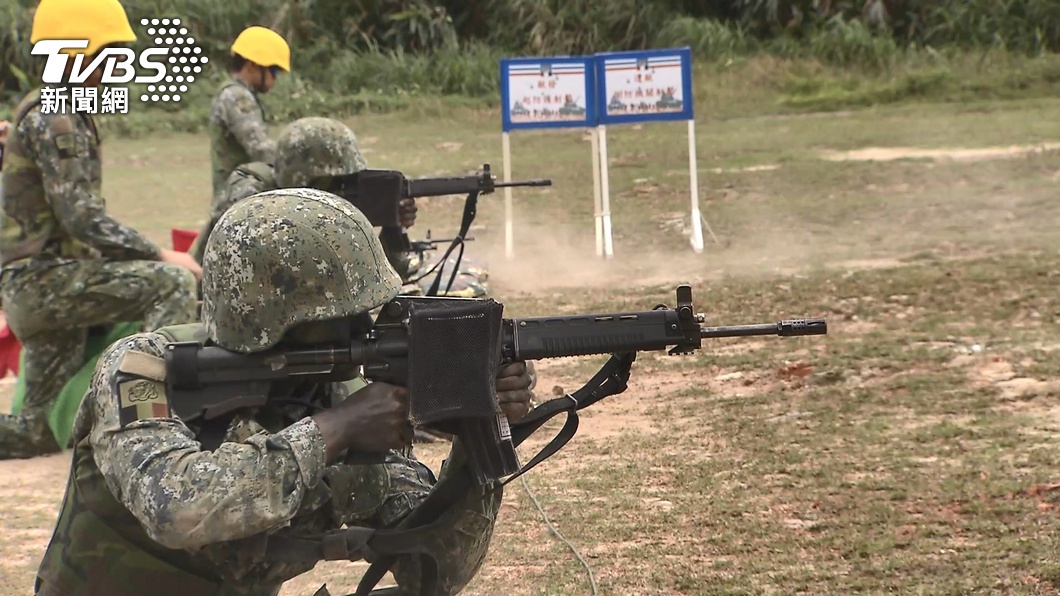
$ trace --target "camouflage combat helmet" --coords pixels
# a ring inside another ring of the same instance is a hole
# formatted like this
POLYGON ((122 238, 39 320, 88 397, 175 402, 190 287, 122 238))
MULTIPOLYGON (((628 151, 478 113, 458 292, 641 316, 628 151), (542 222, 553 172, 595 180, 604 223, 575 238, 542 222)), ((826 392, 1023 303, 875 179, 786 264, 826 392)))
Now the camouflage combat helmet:
POLYGON ((245 353, 271 348, 295 323, 342 317, 368 311, 396 297, 402 282, 388 261, 369 221, 358 209, 328 192, 300 187, 263 192, 241 201, 226 211, 207 240, 203 257, 202 322, 210 338, 222 348, 245 353))
POLYGON ((323 177, 352 174, 367 168, 366 162, 360 150, 356 136, 347 126, 336 120, 317 117, 307 117, 295 121, 286 126, 278 137, 274 167, 277 184, 281 187, 288 188, 312 186, 314 180, 323 177))

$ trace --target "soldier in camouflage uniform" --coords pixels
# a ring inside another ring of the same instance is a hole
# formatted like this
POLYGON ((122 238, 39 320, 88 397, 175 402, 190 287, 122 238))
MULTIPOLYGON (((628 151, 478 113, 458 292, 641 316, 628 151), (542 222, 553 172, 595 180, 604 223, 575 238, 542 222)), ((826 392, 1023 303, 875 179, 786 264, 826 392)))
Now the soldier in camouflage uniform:
MULTIPOLYGON (((314 117, 307 117, 295 121, 286 126, 278 137, 274 166, 260 161, 241 165, 229 177, 221 195, 215 195, 209 219, 201 230, 191 251, 197 261, 202 262, 203 250, 209 235, 220 218, 230 207, 249 196, 272 189, 305 187, 329 190, 332 186, 332 177, 352 174, 368 168, 355 134, 343 123, 333 119, 314 117)), ((414 226, 417 211, 414 199, 407 199, 401 202, 402 223, 406 228, 414 226)), ((407 256, 398 254, 384 246, 390 261, 405 278, 402 266, 407 260, 407 256)))
POLYGON ((220 86, 213 100, 208 128, 211 142, 212 187, 214 199, 223 192, 227 179, 239 165, 255 161, 272 163, 276 147, 269 135, 265 122, 265 111, 258 98, 258 94, 266 93, 272 89, 280 72, 290 72, 290 49, 284 38, 264 27, 253 26, 244 30, 232 44, 231 78, 220 86))
MULTIPOLYGON (((83 363, 88 329, 123 321, 143 321, 147 329, 196 320, 195 283, 202 269, 189 255, 161 248, 106 213, 101 190, 100 144, 93 118, 87 114, 57 113, 43 108, 39 89, 29 94, 17 107, 6 145, 0 200, 0 294, 10 328, 23 346, 26 391, 20 416, 0 415, 0 458, 31 457, 60 450, 46 419, 64 384, 75 375, 83 363)), ((136 40, 124 11, 117 0, 44 0, 35 12, 30 42, 42 39, 89 39, 89 47, 83 50, 87 62, 105 45, 136 40)), ((95 70, 84 85, 99 86, 103 69, 95 70)))
POLYGON ((3 153, 5 145, 8 132, 10 127, 10 123, 5 120, 0 120, 0 170, 2 170, 3 158, 3 153))
MULTIPOLYGON (((367 312, 396 297, 400 283, 363 213, 332 194, 312 189, 287 189, 261 193, 237 204, 221 218, 205 249, 202 322, 124 338, 104 352, 74 429, 76 445, 67 491, 54 534, 38 572, 36 595, 45 596, 89 594, 173 596, 190 594, 220 596, 276 596, 283 583, 315 566, 275 557, 276 547, 348 526, 392 527, 422 501, 464 456, 458 440, 439 477, 411 456, 406 389, 357 377, 346 383, 314 384, 298 381, 273 385, 268 406, 240 409, 203 426, 176 418, 177 403, 167 395, 163 357, 167 341, 199 341, 241 353, 257 353, 278 345, 294 349, 347 342, 366 333, 373 323, 367 312), (356 453, 387 452, 384 463, 352 463, 356 453)), ((441 525, 418 542, 440 561, 438 596, 458 593, 476 573, 486 555, 502 494, 489 485, 475 488, 440 518, 441 525)), ((498 402, 510 421, 526 415, 534 381, 531 363, 516 363, 501 370, 497 377, 498 402)), ((419 560, 404 555, 393 571, 403 595, 418 594, 419 560)))
MULTIPOLYGON (((3 154, 5 147, 8 132, 10 128, 10 123, 5 120, 0 120, 0 171, 2 171, 3 159, 3 154)), ((2 177, 0 177, 0 196, 2 196, 2 177)))

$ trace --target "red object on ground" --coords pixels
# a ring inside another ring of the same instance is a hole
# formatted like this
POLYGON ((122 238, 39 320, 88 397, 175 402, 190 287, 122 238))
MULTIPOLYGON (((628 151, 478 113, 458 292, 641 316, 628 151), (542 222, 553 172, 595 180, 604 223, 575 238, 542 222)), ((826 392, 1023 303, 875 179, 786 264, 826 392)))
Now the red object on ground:
POLYGON ((9 371, 12 376, 17 376, 19 367, 19 361, 21 345, 5 322, 4 326, 0 331, 0 378, 6 377, 9 371))
MULTIPOLYGON (((6 377, 9 372, 16 377, 18 373, 21 345, 6 323, 4 318, 2 328, 0 328, 0 378, 6 377)), ((171 237, 173 250, 184 252, 188 251, 198 235, 198 231, 171 228, 171 237)), ((0 310, 0 317, 4 316, 0 310)))
POLYGON ((175 228, 171 229, 171 238, 173 250, 181 252, 188 252, 198 235, 197 231, 175 228))

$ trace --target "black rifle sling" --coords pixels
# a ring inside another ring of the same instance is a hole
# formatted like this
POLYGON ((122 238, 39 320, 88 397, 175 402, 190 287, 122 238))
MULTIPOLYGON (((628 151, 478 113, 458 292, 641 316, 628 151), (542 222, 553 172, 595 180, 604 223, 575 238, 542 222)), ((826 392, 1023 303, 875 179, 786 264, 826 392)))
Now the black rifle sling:
MULTIPOLYGON (((423 577, 421 581, 421 596, 428 596, 435 592, 438 575, 437 564, 430 554, 404 542, 414 543, 416 538, 424 535, 421 530, 432 526, 439 518, 470 491, 475 484, 467 466, 451 473, 431 491, 426 500, 416 508, 392 530, 384 530, 390 539, 387 545, 378 544, 370 537, 366 544, 377 556, 363 576, 355 594, 346 596, 368 596, 379 592, 372 590, 391 568, 400 554, 420 554, 423 577), (390 546, 400 549, 386 552, 390 546)), ((552 418, 561 413, 568 414, 564 425, 554 438, 517 472, 504 481, 498 488, 517 478, 560 450, 577 433, 578 421, 577 410, 587 407, 609 396, 625 392, 636 352, 627 352, 613 355, 589 382, 577 391, 541 404, 519 422, 511 426, 513 445, 518 446, 552 418)))
MULTIPOLYGON (((472 191, 466 198, 459 231, 448 248, 439 261, 438 272, 425 296, 437 296, 444 270, 444 265, 449 256, 458 245, 462 245, 476 216, 479 191, 472 191)), ((459 268, 463 253, 463 249, 453 265, 454 269, 449 286, 446 290, 447 292, 459 268)))
POLYGON ((635 351, 613 355, 589 382, 573 393, 544 403, 532 411, 518 423, 511 426, 513 444, 518 446, 549 420, 560 413, 567 413, 567 418, 564 425, 552 440, 544 447, 526 464, 501 484, 506 485, 556 453, 576 434, 580 422, 576 412, 595 403, 606 397, 622 393, 626 390, 632 364, 636 357, 635 351))

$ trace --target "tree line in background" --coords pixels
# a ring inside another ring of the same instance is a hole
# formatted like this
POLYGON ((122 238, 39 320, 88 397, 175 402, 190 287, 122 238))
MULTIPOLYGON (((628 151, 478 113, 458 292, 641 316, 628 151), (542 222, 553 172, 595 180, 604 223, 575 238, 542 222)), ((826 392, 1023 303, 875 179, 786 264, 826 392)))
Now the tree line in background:
MULTIPOLYGON (((353 93, 366 88, 383 93, 425 92, 475 96, 497 94, 497 59, 502 56, 574 54, 691 45, 698 60, 722 60, 741 55, 764 52, 792 58, 808 57, 831 65, 883 69, 908 52, 999 49, 1029 55, 1056 51, 1060 42, 1060 0, 225 0, 122 0, 131 18, 180 16, 209 56, 216 77, 233 38, 248 24, 265 25, 283 34, 292 45, 296 87, 331 93, 353 93)), ((30 56, 29 32, 35 0, 12 0, 0 12, 0 99, 9 101, 33 84, 42 64, 30 56)), ((151 45, 144 34, 137 46, 151 45)))

